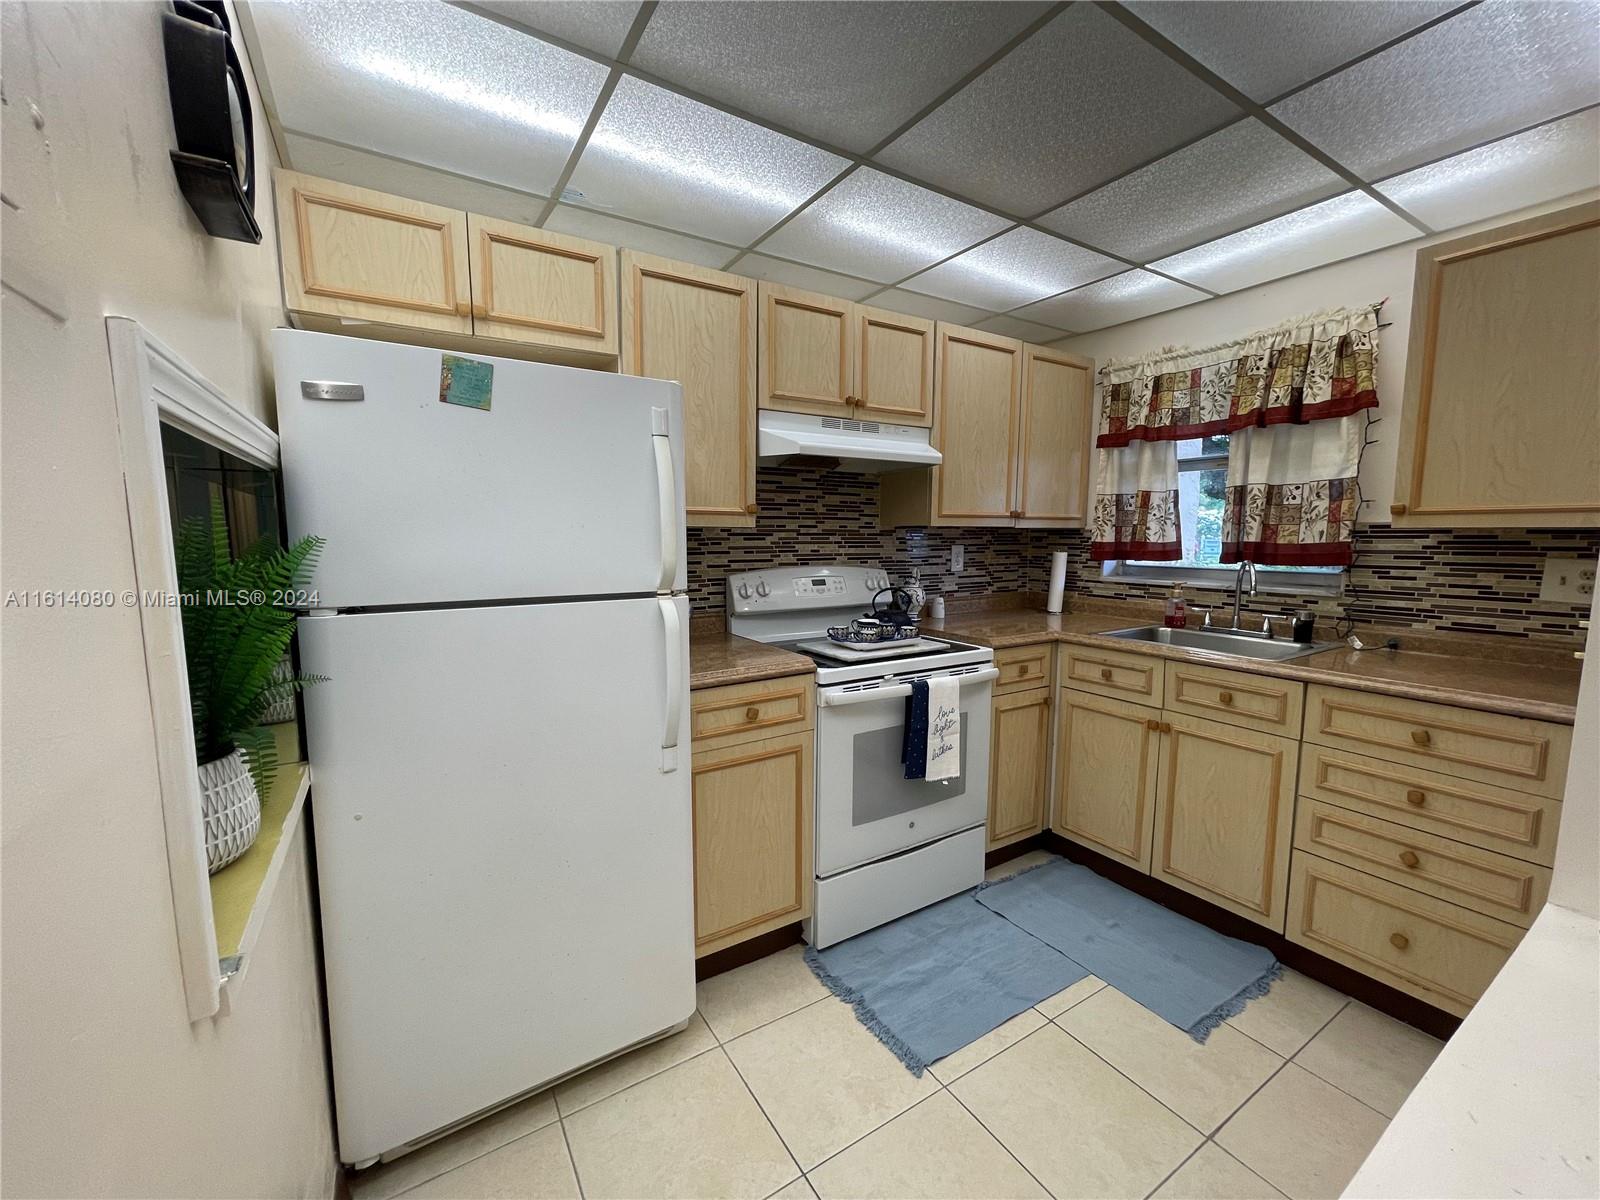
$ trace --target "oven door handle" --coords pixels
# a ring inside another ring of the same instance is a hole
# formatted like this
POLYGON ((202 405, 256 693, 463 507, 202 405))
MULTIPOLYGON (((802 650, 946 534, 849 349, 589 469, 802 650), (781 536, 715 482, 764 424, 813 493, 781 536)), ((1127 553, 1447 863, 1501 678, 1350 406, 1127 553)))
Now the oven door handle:
MULTIPOLYGON (((912 690, 910 682, 861 691, 832 693, 825 690, 819 692, 817 699, 819 707, 837 707, 880 700, 909 696, 912 690)), ((985 668, 980 670, 954 677, 963 685, 991 682, 1000 676, 997 668, 985 668)))

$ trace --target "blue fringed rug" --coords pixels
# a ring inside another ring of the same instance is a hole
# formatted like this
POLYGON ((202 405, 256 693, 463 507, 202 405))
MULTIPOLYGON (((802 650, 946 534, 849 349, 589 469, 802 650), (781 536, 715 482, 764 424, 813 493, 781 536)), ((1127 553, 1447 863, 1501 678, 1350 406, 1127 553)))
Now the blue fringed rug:
POLYGON ((1265 995, 1283 968, 1267 949, 1220 934, 1113 883, 1085 867, 1059 859, 993 884, 981 885, 974 895, 977 902, 1066 956, 1200 1042, 1225 1019, 1240 1012, 1249 1000, 1265 995))

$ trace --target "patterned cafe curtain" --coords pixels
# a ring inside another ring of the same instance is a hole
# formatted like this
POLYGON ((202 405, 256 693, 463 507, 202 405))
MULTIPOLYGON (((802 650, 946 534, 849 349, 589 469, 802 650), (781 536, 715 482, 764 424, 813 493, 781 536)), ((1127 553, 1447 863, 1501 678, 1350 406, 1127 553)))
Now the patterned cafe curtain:
POLYGON ((1177 560, 1182 557, 1177 510, 1176 441, 1226 433, 1231 436, 1221 561, 1251 560, 1263 565, 1347 565, 1357 505, 1356 474, 1368 410, 1376 406, 1377 314, 1369 307, 1319 314, 1256 333, 1233 343, 1199 349, 1169 349, 1105 366, 1097 442, 1099 460, 1092 528, 1091 559, 1177 560))

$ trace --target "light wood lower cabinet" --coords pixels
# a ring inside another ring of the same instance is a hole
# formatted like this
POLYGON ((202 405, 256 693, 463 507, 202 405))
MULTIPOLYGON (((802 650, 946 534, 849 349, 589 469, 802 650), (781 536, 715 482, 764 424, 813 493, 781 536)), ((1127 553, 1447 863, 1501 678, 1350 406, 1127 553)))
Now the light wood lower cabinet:
POLYGON ((1049 787, 1052 693, 1049 686, 997 695, 992 702, 992 709, 988 825, 988 849, 998 848, 1040 832, 1044 827, 1049 787))
POLYGON ((1295 740, 1171 712, 1164 714, 1152 875, 1231 911, 1281 932, 1293 835, 1294 790, 1299 744, 1295 740))
POLYGON ((813 733, 809 731, 694 753, 692 761, 695 876, 695 936, 697 957, 811 916, 812 892, 813 733))
POLYGON ((1052 825, 1060 833, 1124 864, 1149 872, 1151 861, 1151 838, 1155 815, 1161 715, 1158 709, 1062 688, 1058 690, 1057 789, 1052 825))

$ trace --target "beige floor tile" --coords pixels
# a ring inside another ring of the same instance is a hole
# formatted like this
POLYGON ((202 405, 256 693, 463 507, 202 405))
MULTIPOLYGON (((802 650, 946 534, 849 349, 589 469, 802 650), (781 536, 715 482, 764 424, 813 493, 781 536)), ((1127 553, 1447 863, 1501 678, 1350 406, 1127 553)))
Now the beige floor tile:
POLYGON ((965 1198, 985 1200, 1020 1197, 1046 1197, 1045 1191, 950 1093, 940 1091, 811 1171, 809 1177, 822 1200, 890 1200, 894 1198, 965 1198))
POLYGON ((795 946, 701 982, 697 990, 699 1010, 714 1034, 724 1042, 785 1015, 828 994, 826 989, 805 964, 802 947, 795 946))
POLYGON ((772 1195, 768 1200, 817 1200, 815 1191, 807 1181, 806 1177, 802 1175, 772 1195))
POLYGON ((1284 1059, 1225 1024, 1214 1030, 1203 1045, 1112 987, 1105 987, 1054 1020, 1060 1026, 1179 1115, 1205 1133, 1211 1133, 1283 1064, 1284 1059))
POLYGON ((985 879, 991 881, 999 879, 1009 878, 1029 868, 1060 857, 1042 849, 1028 852, 988 869, 985 874, 985 879))
POLYGON ((1044 1016, 1052 1019, 1091 996, 1107 985, 1095 976, 1090 975, 1036 1005, 1036 1009, 1044 1016))
POLYGON ((1176 1173, 1153 1194, 1151 1200, 1281 1200, 1283 1194, 1213 1143, 1207 1143, 1200 1148, 1176 1173))
POLYGON ((551 1092, 545 1091, 468 1126, 396 1160, 355 1174, 349 1179, 353 1200, 386 1200, 531 1132, 552 1124, 558 1119, 558 1112, 551 1092))
POLYGON ((591 1200, 610 1197, 766 1197, 799 1175, 794 1162, 725 1055, 719 1051, 699 1055, 578 1112, 563 1122, 584 1193, 591 1200))
POLYGON ((858 1022, 850 1007, 833 999, 801 1010, 726 1044, 728 1053, 794 1155, 806 1171, 940 1088, 936 1079, 927 1072, 918 1080, 858 1022))
POLYGON ((1228 1023, 1286 1058, 1294 1055, 1348 1002, 1346 996, 1297 972, 1285 969, 1281 978, 1274 982, 1267 995, 1249 1002, 1240 1014, 1229 1019, 1228 1023))
POLYGON ((1215 1141, 1247 1167, 1295 1200, 1338 1197, 1388 1124, 1383 1116, 1291 1062, 1260 1090, 1215 1136, 1215 1141))
POLYGON ((1045 1025, 1047 1021, 1037 1010, 1029 1008, 995 1029, 933 1064, 929 1069, 940 1082, 947 1084, 1045 1025))
POLYGON ((561 1127, 554 1125, 519 1139, 424 1183, 404 1194, 408 1200, 521 1200, 525 1198, 579 1198, 580 1192, 561 1127))
POLYGON ((956 1081, 949 1089, 1053 1195, 1061 1198, 1143 1196, 1163 1180, 1201 1141, 1201 1135, 1057 1027, 1047 1026, 956 1081))
POLYGON ((600 1065, 556 1087, 554 1091, 559 1111, 565 1116, 707 1050, 718 1044, 698 1012, 683 1031, 600 1065))
POLYGON ((1392 1117, 1443 1048, 1443 1042, 1358 1002, 1352 1002, 1298 1054, 1295 1061, 1321 1078, 1392 1117))

